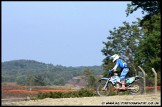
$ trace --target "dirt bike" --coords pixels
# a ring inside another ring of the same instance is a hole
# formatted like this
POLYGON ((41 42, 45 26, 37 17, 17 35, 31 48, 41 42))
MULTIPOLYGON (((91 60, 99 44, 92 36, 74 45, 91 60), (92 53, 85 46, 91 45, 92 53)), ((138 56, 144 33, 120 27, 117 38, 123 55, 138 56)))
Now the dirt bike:
POLYGON ((138 76, 128 77, 125 78, 125 81, 126 85, 125 83, 126 90, 120 90, 120 88, 122 85, 120 79, 120 77, 119 77, 117 72, 114 72, 110 74, 108 72, 109 77, 104 77, 100 79, 99 79, 98 83, 97 90, 96 90, 98 95, 101 96, 107 96, 111 95, 112 92, 116 92, 118 95, 118 92, 123 91, 128 91, 129 93, 129 94, 133 95, 138 94, 142 94, 144 91, 144 86, 142 82, 142 77, 138 76))

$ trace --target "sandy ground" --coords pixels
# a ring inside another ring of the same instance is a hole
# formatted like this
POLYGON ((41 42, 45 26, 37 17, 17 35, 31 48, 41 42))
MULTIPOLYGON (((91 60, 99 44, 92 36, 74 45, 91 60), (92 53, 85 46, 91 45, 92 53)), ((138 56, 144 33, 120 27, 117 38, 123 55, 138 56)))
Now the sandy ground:
POLYGON ((43 106, 142 106, 140 105, 149 106, 160 106, 161 104, 161 94, 148 94, 146 95, 118 95, 114 96, 100 97, 102 96, 91 97, 73 98, 61 98, 57 99, 47 98, 39 100, 20 101, 16 102, 2 102, 3 107, 4 106, 6 105, 13 106, 38 106, 36 105, 43 106))

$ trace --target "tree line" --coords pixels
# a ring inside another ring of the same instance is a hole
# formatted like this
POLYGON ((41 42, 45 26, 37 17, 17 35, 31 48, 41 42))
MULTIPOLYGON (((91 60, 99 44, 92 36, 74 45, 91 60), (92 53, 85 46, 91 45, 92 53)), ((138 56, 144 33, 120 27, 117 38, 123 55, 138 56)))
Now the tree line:
POLYGON ((17 84, 24 85, 38 86, 55 85, 65 85, 71 79, 76 76, 84 75, 85 73, 84 74, 85 69, 88 69, 93 75, 93 76, 102 74, 102 67, 100 66, 89 66, 71 67, 65 67, 67 66, 48 64, 44 63, 33 60, 27 60, 23 59, 21 60, 17 60, 7 61, 2 63, 2 73, 1 78, 2 76, 2 82, 16 82, 17 84))

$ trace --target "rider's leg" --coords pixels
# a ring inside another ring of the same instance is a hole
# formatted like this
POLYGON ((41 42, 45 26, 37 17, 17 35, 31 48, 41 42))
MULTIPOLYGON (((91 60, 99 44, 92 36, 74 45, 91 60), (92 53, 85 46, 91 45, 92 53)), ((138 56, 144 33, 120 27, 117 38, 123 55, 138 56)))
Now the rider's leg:
POLYGON ((122 87, 118 89, 125 90, 126 89, 125 84, 125 77, 129 71, 129 69, 128 68, 124 68, 121 73, 120 77, 122 85, 122 87))
POLYGON ((125 84, 125 80, 122 80, 121 83, 122 83, 122 87, 118 89, 125 90, 126 90, 125 84))

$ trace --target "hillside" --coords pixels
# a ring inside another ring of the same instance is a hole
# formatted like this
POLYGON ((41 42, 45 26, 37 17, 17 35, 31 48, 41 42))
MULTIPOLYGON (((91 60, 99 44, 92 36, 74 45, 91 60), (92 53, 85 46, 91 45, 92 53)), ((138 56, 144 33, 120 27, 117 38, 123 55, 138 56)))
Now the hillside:
POLYGON ((14 60, 10 61, 2 62, 2 82, 17 82, 18 84, 25 85, 62 85, 66 84, 69 80, 76 76, 82 76, 85 69, 86 67, 90 71, 95 75, 99 75, 103 73, 105 71, 103 71, 101 66, 88 66, 72 67, 68 67, 60 65, 47 64, 42 62, 40 62, 33 60, 28 60, 22 59, 20 60, 14 60))

